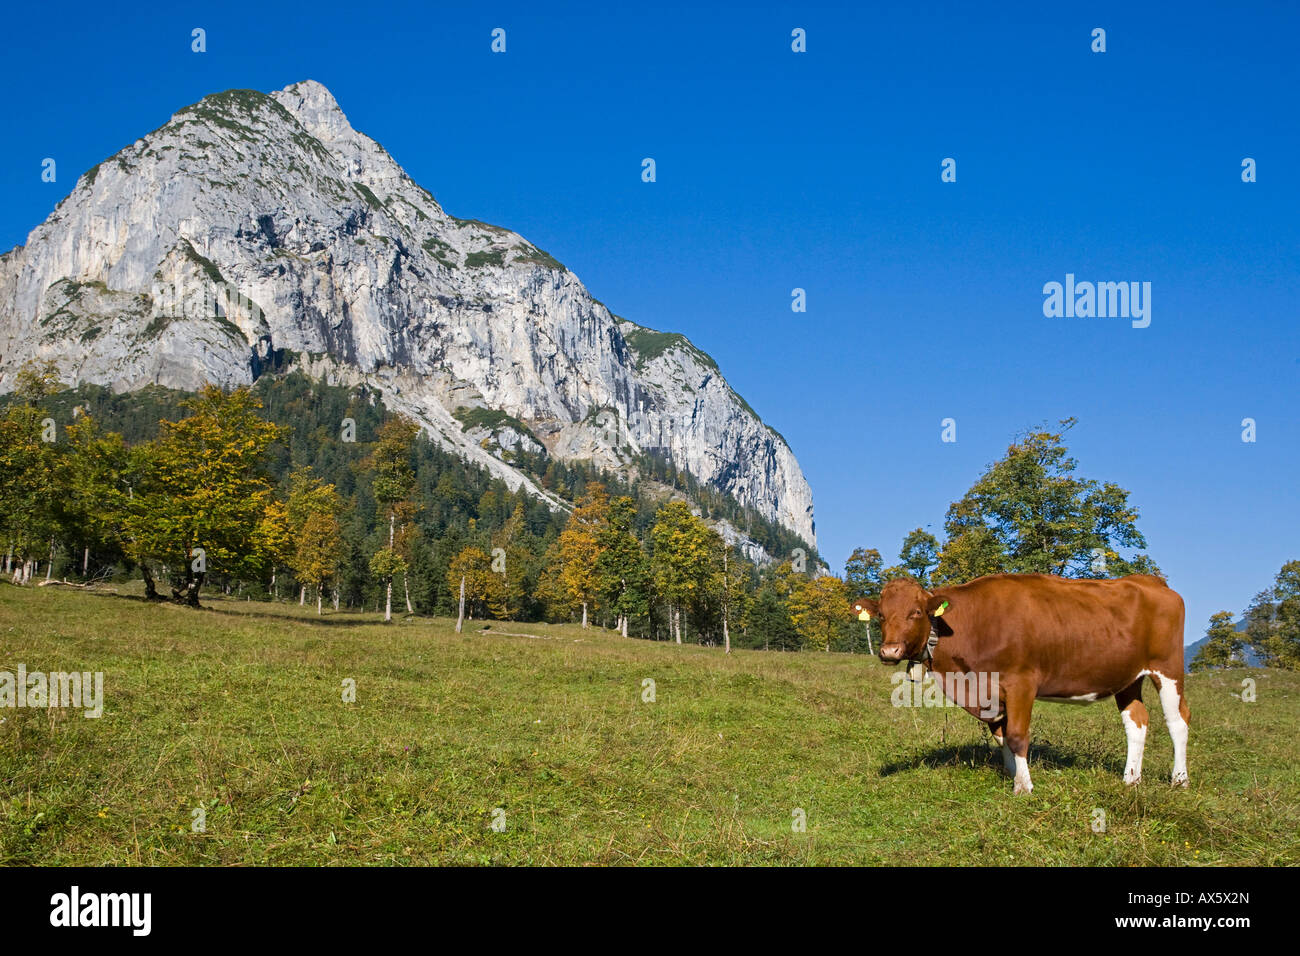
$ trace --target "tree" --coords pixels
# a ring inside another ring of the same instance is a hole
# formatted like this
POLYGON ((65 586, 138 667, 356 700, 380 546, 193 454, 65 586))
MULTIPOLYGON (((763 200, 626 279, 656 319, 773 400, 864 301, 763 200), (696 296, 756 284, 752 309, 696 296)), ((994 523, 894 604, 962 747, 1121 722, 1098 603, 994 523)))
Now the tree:
POLYGON ((610 501, 605 524, 596 533, 597 556, 594 568, 597 589, 601 602, 615 615, 616 629, 627 638, 630 618, 647 616, 649 609, 649 562, 634 530, 637 511, 635 501, 626 495, 610 501))
POLYGON ((1209 639, 1200 649, 1196 657, 1189 665, 1190 671, 1198 671, 1216 668, 1245 666, 1244 655, 1245 639, 1232 623, 1232 613, 1225 611, 1221 611, 1212 615, 1206 633, 1209 639))
POLYGON ((510 517, 492 540, 494 547, 492 569, 501 579, 501 598, 503 617, 516 620, 521 618, 529 598, 528 577, 532 556, 522 543, 527 536, 526 515, 522 501, 517 501, 510 517))
POLYGON ((370 560, 369 565, 370 571, 379 578, 386 588, 385 622, 391 622, 391 611, 392 579, 397 573, 406 573, 407 565, 403 558, 392 548, 385 547, 376 552, 370 560))
POLYGON ((205 386, 196 397, 182 404, 193 413, 179 422, 162 421, 160 438, 143 448, 138 483, 129 494, 123 526, 124 549, 142 568, 148 597, 155 597, 154 565, 172 578, 174 599, 198 607, 199 591, 208 573, 218 569, 229 575, 253 576, 265 557, 258 554, 259 532, 272 493, 264 464, 267 448, 286 431, 256 415, 262 404, 245 387, 226 393, 214 386, 205 386))
POLYGON ((1300 669, 1300 561, 1289 561, 1279 571, 1272 586, 1257 594, 1245 613, 1247 642, 1260 655, 1265 666, 1300 669))
POLYGON ((343 539, 338 515, 341 509, 341 501, 334 485, 325 483, 311 474, 309 469, 299 468, 289 475, 290 490, 284 512, 289 538, 287 561, 301 587, 300 604, 305 596, 306 585, 314 586, 316 590, 318 616, 321 612, 323 592, 328 585, 337 598, 336 582, 342 560, 343 539))
POLYGON ((53 427, 32 404, 19 404, 10 408, 0 423, 0 527, 8 541, 9 553, 19 561, 13 572, 15 583, 27 583, 36 565, 46 553, 52 559, 56 537, 65 525, 65 492, 68 482, 65 455, 54 440, 53 427))
POLYGON ((719 537, 721 548, 721 565, 719 578, 721 597, 723 634, 725 651, 729 654, 731 649, 730 626, 732 622, 743 622, 752 599, 749 587, 751 580, 752 566, 733 550, 731 546, 719 537))
MULTIPOLYGON (((379 431, 376 444, 368 462, 373 473, 372 490, 378 510, 387 525, 388 533, 387 548, 401 555, 408 613, 413 613, 409 592, 409 582, 406 578, 411 539, 403 538, 399 543, 397 526, 400 517, 405 527, 414 513, 413 507, 404 507, 415 486, 415 473, 411 463, 415 438, 419 433, 419 426, 406 416, 397 415, 384 422, 379 431)), ((392 579, 390 574, 386 579, 386 602, 388 609, 385 620, 390 620, 392 579)))
POLYGON ((880 553, 875 549, 856 548, 845 563, 845 582, 849 589, 851 598, 866 597, 878 599, 883 584, 881 579, 882 561, 880 553))
POLYGON ((848 633, 855 620, 850 608, 852 598, 845 582, 832 575, 800 580, 789 598, 790 617, 805 646, 829 652, 834 644, 848 633))
POLYGON ((264 558, 267 568, 270 572, 270 592, 275 600, 279 600, 278 579, 278 572, 280 568, 289 566, 295 548, 293 531, 290 524, 286 503, 273 499, 268 502, 256 535, 256 549, 264 558))
POLYGON ((86 414, 67 428, 68 448, 64 512, 66 520, 65 536, 68 541, 79 545, 82 553, 81 573, 88 576, 92 549, 106 566, 122 558, 121 535, 129 483, 130 455, 121 435, 113 432, 102 433, 94 419, 86 414))
POLYGON ((333 585, 339 565, 341 541, 340 527, 337 516, 329 511, 311 512, 296 536, 296 547, 292 560, 292 567, 295 575, 300 582, 313 585, 316 590, 318 616, 322 613, 322 594, 327 585, 333 585))
POLYGON ((769 583, 760 587, 752 602, 746 610, 743 621, 748 646, 780 650, 794 650, 799 647, 800 637, 791 619, 786 600, 776 587, 769 583))
POLYGON ((469 616, 503 618, 505 614, 505 588, 502 576, 492 570, 492 558, 479 547, 469 546, 461 550, 451 561, 447 576, 449 585, 455 593, 459 593, 460 584, 464 581, 466 606, 469 610, 469 616))
POLYGON ((900 565, 907 573, 918 581, 924 589, 929 587, 929 570, 939 563, 939 542, 935 536, 918 527, 907 534, 900 550, 900 565))
POLYGON ((588 627, 589 607, 599 595, 599 582, 595 566, 600 552, 598 540, 608 518, 609 502, 603 486, 597 483, 591 483, 579 501, 558 541, 558 591, 564 606, 571 608, 581 607, 583 628, 588 627))
POLYGON ((1076 422, 1065 418, 1058 432, 1031 432, 1009 448, 1005 457, 989 467, 961 500, 950 505, 945 522, 946 539, 934 577, 937 583, 955 583, 992 573, 1035 572, 1077 577, 1117 577, 1136 572, 1159 573, 1149 556, 1140 553, 1126 560, 1119 549, 1141 549, 1147 544, 1136 526, 1138 511, 1128 503, 1128 492, 1114 484, 1074 478, 1077 462, 1069 456, 1062 437, 1076 422))
POLYGON ((1274 582, 1273 593, 1277 606, 1275 631, 1269 648, 1272 658, 1279 666, 1294 670, 1300 668, 1300 561, 1290 561, 1281 568, 1274 582))
POLYGON ((700 598, 707 589, 712 572, 716 533, 695 516, 684 501, 672 501, 659 510, 651 531, 652 550, 651 565, 655 589, 669 604, 670 629, 677 643, 682 643, 682 610, 697 607, 700 598))
POLYGON ((298 468, 289 475, 289 489, 284 511, 289 538, 285 552, 285 559, 300 585, 299 604, 305 603, 307 585, 316 586, 319 612, 321 592, 325 584, 334 582, 341 560, 342 536, 338 518, 341 508, 341 501, 334 485, 324 483, 307 468, 298 468))
POLYGON ((53 360, 30 359, 16 372, 13 392, 21 403, 29 407, 35 406, 48 396, 58 391, 61 386, 58 378, 57 365, 53 360))

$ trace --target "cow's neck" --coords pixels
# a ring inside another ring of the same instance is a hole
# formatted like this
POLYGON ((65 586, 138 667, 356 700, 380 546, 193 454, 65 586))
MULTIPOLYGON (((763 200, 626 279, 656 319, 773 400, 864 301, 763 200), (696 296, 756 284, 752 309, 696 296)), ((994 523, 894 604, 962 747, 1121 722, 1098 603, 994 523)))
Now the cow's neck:
POLYGON ((942 669, 936 667, 935 652, 941 639, 937 631, 934 619, 932 617, 930 631, 926 644, 922 646, 919 659, 909 659, 908 674, 912 680, 920 680, 926 671, 936 669, 942 669))
POLYGON ((932 618, 930 633, 927 643, 922 649, 922 665, 926 670, 942 673, 964 673, 968 668, 969 644, 963 639, 961 630, 956 628, 945 618, 949 634, 940 636, 932 618))

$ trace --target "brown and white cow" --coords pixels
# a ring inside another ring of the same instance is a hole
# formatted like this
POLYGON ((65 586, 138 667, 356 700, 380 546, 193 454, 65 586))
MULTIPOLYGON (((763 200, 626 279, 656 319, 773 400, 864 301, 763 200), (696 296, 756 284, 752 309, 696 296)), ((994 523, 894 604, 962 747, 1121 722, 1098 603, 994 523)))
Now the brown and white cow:
POLYGON ((1006 771, 1015 776, 1014 793, 1032 791, 1027 759, 1031 713, 1035 699, 1082 704, 1114 696, 1129 741, 1124 783, 1139 782, 1149 714, 1142 702, 1142 680, 1149 676, 1157 689, 1174 749, 1172 784, 1188 785, 1186 758, 1189 712, 1184 694, 1183 645, 1184 611, 1183 599, 1157 576, 1134 575, 1112 580, 1067 579, 1043 574, 1007 574, 982 577, 965 584, 928 591, 909 578, 888 582, 878 602, 863 598, 851 605, 862 621, 879 614, 883 637, 878 656, 883 663, 914 662, 936 674, 951 699, 986 723, 1002 749, 1006 771), (959 700, 949 692, 955 679, 976 675, 995 675, 998 704, 987 708, 970 699, 959 700))

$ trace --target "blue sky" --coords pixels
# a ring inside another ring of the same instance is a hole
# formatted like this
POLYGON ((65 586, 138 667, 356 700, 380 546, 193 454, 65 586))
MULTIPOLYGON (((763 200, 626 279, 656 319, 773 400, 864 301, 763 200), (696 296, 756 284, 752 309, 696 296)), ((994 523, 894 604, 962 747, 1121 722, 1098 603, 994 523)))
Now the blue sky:
POLYGON ((1298 8, 1292 4, 1149 4, 924 4, 869 10, 858 4, 252 4, 180 4, 161 13, 78 4, 13 7, 0 46, 6 77, 0 247, 21 243, 86 170, 205 94, 228 88, 276 89, 309 77, 330 87, 355 127, 377 138, 451 213, 509 226, 562 260, 613 310, 647 326, 683 332, 716 357, 729 380, 791 444, 813 487, 821 551, 837 569, 856 545, 878 547, 891 561, 906 531, 920 524, 940 533, 944 511, 1026 426, 1077 416, 1070 442, 1083 474, 1129 488, 1153 556, 1188 602, 1187 640, 1200 638, 1210 612, 1241 609, 1300 548, 1298 508, 1300 335, 1294 302, 1300 262, 1298 8), (1069 273, 1081 279, 1152 282, 1152 325, 1134 330, 1125 319, 1045 319, 1042 286, 1069 273), (957 183, 940 183, 942 158, 957 159, 957 183), (40 182, 42 158, 58 160, 58 182, 40 182), (957 443, 940 442, 940 420, 957 419, 957 443), (190 52, 191 28, 207 30, 207 53, 190 52), (492 28, 507 30, 506 54, 490 53, 492 28), (1258 161, 1258 183, 1241 182, 1242 158, 1258 161), (808 312, 791 313, 792 288, 806 289, 808 312), (1107 52, 1090 52, 1092 28, 1107 30, 1107 52), (1241 442, 1242 418, 1257 419, 1258 441, 1241 442), (641 182, 642 158, 656 159, 658 182, 641 182), (790 51, 793 28, 807 30, 807 53, 790 51))

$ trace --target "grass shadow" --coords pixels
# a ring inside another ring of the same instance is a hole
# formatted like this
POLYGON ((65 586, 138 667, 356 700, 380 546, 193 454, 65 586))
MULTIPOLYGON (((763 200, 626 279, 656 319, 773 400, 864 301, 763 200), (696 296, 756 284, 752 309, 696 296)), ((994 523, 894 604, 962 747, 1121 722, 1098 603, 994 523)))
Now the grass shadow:
MULTIPOLYGON (((906 755, 883 765, 877 775, 885 777, 912 770, 945 766, 958 766, 970 769, 991 768, 1002 773, 1003 765, 1001 750, 981 742, 933 747, 906 755)), ((1102 769, 1119 774, 1124 770, 1124 760, 1111 757, 1098 759, 1095 755, 1058 747, 1050 743, 1031 744, 1028 757, 1031 770, 1035 767, 1058 769, 1086 768, 1102 769)))

